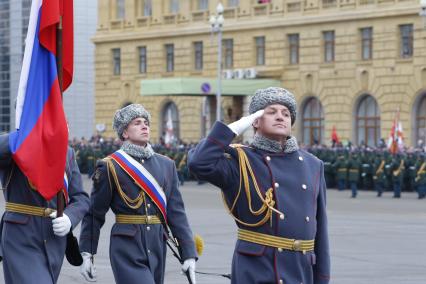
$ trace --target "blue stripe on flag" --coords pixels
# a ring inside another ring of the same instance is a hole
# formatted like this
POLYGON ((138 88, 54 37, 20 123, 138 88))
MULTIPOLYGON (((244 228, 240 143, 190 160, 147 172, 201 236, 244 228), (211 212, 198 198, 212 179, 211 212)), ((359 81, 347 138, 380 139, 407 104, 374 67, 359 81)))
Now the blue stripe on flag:
POLYGON ((19 132, 12 132, 10 135, 10 141, 14 141, 10 145, 12 153, 15 153, 34 127, 43 111, 46 102, 51 92, 52 86, 57 77, 56 60, 55 56, 43 47, 40 44, 38 35, 40 23, 41 9, 39 10, 38 17, 37 26, 35 35, 27 84, 25 95, 25 100, 23 108, 19 132))

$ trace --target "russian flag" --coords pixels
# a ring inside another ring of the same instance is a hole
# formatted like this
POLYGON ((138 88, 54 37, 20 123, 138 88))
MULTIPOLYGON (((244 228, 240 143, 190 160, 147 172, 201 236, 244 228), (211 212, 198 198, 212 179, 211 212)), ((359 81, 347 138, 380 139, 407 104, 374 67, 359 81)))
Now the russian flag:
POLYGON ((71 84, 73 71, 73 5, 72 0, 33 0, 32 3, 24 56, 17 99, 16 112, 16 124, 17 130, 11 133, 9 137, 10 149, 13 155, 13 159, 21 170, 46 200, 50 200, 60 191, 64 188, 64 176, 68 143, 68 130, 63 107, 58 77, 56 55, 56 43, 57 25, 62 15, 62 26, 63 82, 64 90, 71 84))

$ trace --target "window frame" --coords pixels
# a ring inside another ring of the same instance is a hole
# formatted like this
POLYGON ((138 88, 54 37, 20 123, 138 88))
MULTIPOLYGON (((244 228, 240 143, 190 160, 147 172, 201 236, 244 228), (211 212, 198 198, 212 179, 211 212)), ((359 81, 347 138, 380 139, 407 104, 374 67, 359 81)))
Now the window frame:
POLYGON ((414 36, 413 32, 414 32, 413 28, 413 24, 402 24, 404 25, 399 25, 400 41, 400 58, 407 59, 407 58, 411 58, 413 57, 414 49, 414 36), (406 55, 405 52, 405 47, 407 47, 408 52, 406 55), (408 35, 403 33, 408 32, 408 35))
POLYGON ((194 70, 200 71, 203 70, 203 42, 201 41, 195 41, 194 43, 193 41, 194 59, 194 70))
POLYGON ((138 47, 139 65, 139 73, 142 74, 146 74, 147 72, 147 47, 145 46, 140 46, 138 47))
POLYGON ((174 72, 175 67, 174 64, 174 44, 165 44, 166 60, 166 72, 174 72))
POLYGON ((300 64, 299 63, 299 59, 300 41, 300 37, 299 33, 294 33, 292 34, 288 34, 287 39, 288 37, 289 47, 289 64, 294 65, 300 64), (294 53, 296 57, 296 58, 293 57, 294 53))
POLYGON ((335 31, 333 30, 329 30, 331 31, 323 31, 323 37, 324 57, 324 62, 327 63, 331 63, 335 61, 335 31), (326 38, 329 34, 331 37, 331 39, 326 38), (330 54, 330 59, 329 56, 329 52, 330 54))
POLYGON ((374 97, 368 94, 363 96, 360 100, 357 106, 355 116, 356 128, 355 126, 356 132, 356 139, 357 145, 361 145, 360 132, 364 132, 364 143, 369 146, 377 146, 381 137, 381 122, 379 105, 374 97), (374 102, 374 115, 368 115, 368 107, 374 102), (370 142, 369 135, 369 131, 371 128, 374 132, 373 144, 369 143, 370 142), (364 110, 365 114, 364 116, 360 115, 361 108, 365 108, 364 110), (362 127, 364 129, 359 129, 362 127), (367 101, 370 100, 370 102, 367 101))
POLYGON ((373 28, 371 27, 360 28, 361 40, 361 59, 365 61, 368 60, 372 60, 373 56, 373 28), (367 52, 368 54, 369 55, 365 56, 367 52))
POLYGON ((113 69, 112 67, 113 74, 114 76, 118 76, 121 75, 121 49, 119 48, 114 48, 110 51, 112 52, 112 57, 113 69))
POLYGON ((266 51, 266 40, 265 36, 259 36, 254 38, 255 40, 255 50, 256 54, 255 57, 256 63, 255 61, 256 66, 261 66, 266 65, 266 57, 265 59, 266 51))

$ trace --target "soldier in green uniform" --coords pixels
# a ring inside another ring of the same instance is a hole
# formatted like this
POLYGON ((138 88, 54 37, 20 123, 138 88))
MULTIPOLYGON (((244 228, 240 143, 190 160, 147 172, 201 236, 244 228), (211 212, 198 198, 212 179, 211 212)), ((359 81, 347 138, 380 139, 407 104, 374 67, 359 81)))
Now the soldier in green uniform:
POLYGON ((426 154, 422 152, 422 154, 419 158, 417 163, 416 166, 417 171, 415 180, 417 188, 418 194, 418 198, 423 200, 426 196, 426 154))
POLYGON ((405 167, 404 163, 405 163, 404 157, 400 154, 399 153, 395 155, 394 156, 392 160, 392 169, 393 189, 394 194, 393 197, 396 198, 400 198, 401 196, 401 189, 403 182, 405 167))
POLYGON ((406 161, 405 182, 404 183, 408 188, 408 190, 412 191, 416 191, 416 187, 415 180, 417 173, 416 165, 419 158, 419 157, 415 155, 412 151, 410 151, 407 156, 406 161))
POLYGON ((363 188, 367 190, 371 189, 373 185, 373 181, 372 178, 374 157, 371 151, 367 150, 366 150, 361 153, 360 162, 362 163, 361 168, 361 179, 363 188))
POLYGON ((373 165, 373 177, 374 187, 377 193, 377 197, 381 197, 383 192, 386 178, 386 176, 384 172, 384 169, 386 161, 383 155, 383 153, 377 152, 376 155, 373 165))
POLYGON ((387 190, 393 190, 393 161, 392 156, 387 149, 384 153, 385 162, 384 169, 384 175, 385 173, 384 182, 384 189, 387 190))
POLYGON ((324 150, 322 150, 326 153, 324 156, 324 172, 327 188, 333 188, 335 185, 335 170, 333 166, 333 165, 336 161, 337 156, 335 151, 328 149, 324 150))
POLYGON ((351 196, 352 198, 356 198, 357 196, 357 192, 360 173, 360 170, 361 164, 358 158, 358 156, 356 152, 352 152, 351 154, 350 152, 349 159, 347 164, 348 170, 348 179, 350 187, 352 192, 351 196))
POLYGON ((336 172, 338 189, 340 191, 344 190, 346 188, 347 178, 348 162, 345 156, 346 155, 340 154, 337 159, 333 165, 334 168, 336 172))

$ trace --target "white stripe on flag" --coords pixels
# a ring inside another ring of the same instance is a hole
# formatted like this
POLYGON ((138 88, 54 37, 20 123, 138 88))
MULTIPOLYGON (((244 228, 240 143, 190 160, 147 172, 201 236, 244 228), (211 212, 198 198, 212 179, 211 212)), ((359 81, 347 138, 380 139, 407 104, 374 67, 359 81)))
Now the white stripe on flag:
POLYGON ((19 129, 22 112, 25 100, 25 96, 27 85, 29 70, 31 62, 31 58, 37 25, 39 11, 43 1, 41 0, 33 0, 32 3, 30 16, 27 35, 25 42, 25 49, 23 61, 20 78, 17 97, 16 102, 16 108, 15 121, 16 129, 19 129))

